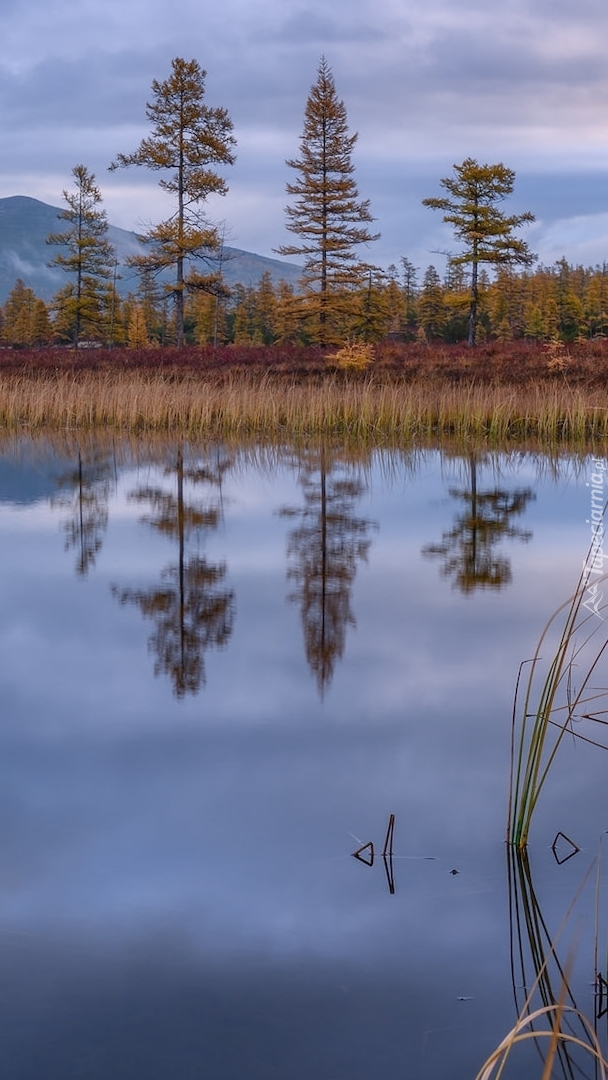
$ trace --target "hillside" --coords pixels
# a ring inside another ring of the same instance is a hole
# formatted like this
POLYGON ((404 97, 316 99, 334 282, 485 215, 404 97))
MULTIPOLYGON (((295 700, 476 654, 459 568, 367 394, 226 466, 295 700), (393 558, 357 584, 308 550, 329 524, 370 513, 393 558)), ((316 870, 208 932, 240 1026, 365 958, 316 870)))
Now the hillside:
MULTIPOLYGON (((59 249, 46 245, 46 238, 52 232, 62 231, 65 224, 58 220, 59 208, 25 196, 15 196, 0 199, 0 304, 4 303, 18 277, 39 296, 47 301, 67 282, 68 276, 61 270, 47 265, 59 249)), ((264 271, 269 271, 275 283, 282 279, 296 286, 301 273, 300 267, 286 261, 269 258, 235 248, 226 247, 223 268, 224 277, 228 284, 256 285, 264 271)), ((110 225, 109 237, 116 250, 119 262, 117 288, 123 295, 136 289, 137 279, 132 269, 123 264, 127 256, 138 252, 142 246, 135 233, 110 225)))

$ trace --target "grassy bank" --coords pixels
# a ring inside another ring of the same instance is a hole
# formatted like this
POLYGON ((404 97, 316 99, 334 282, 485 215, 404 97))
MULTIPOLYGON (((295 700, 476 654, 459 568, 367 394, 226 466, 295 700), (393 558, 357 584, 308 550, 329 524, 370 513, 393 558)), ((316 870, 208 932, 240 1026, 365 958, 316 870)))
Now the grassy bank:
POLYGON ((206 357, 198 350, 160 356, 157 352, 91 355, 76 353, 5 354, 0 363, 0 424, 5 431, 80 431, 101 427, 123 432, 180 434, 186 436, 250 436, 273 440, 335 435, 355 439, 364 444, 400 444, 445 436, 486 441, 495 444, 530 438, 541 444, 587 445, 608 437, 608 353, 603 344, 557 364, 540 349, 503 351, 493 359, 476 351, 434 351, 391 347, 365 372, 341 371, 316 350, 284 353, 254 349, 247 364, 238 362, 240 354, 217 351, 206 357))

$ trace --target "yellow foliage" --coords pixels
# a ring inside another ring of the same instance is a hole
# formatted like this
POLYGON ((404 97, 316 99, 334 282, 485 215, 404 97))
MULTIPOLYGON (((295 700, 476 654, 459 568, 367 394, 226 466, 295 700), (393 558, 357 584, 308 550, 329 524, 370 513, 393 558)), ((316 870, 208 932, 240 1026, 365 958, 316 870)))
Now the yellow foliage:
POLYGON ((548 371, 564 371, 568 366, 568 353, 564 343, 556 337, 545 344, 545 351, 548 357, 547 364, 548 371))
POLYGON ((374 361, 374 349, 372 344, 354 340, 345 342, 337 351, 329 356, 330 361, 345 370, 365 370, 374 361))

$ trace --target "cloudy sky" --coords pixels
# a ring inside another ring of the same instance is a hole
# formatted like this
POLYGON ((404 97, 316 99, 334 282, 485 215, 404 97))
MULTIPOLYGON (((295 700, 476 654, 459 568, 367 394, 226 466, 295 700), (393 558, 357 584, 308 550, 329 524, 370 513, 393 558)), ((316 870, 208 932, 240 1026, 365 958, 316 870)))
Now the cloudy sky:
POLYGON ((442 252, 456 249, 438 214, 420 206, 423 197, 440 193, 438 180, 466 157, 508 164, 518 176, 510 211, 532 210, 538 221, 525 232, 531 246, 547 264, 562 256, 590 265, 608 258, 608 4, 601 0, 424 0, 267 0, 84 0, 1 0, 0 109, 3 151, 0 157, 0 197, 25 194, 58 205, 74 164, 83 163, 97 175, 111 223, 133 230, 166 216, 169 207, 153 176, 140 168, 109 173, 106 167, 119 151, 130 152, 146 132, 145 107, 152 79, 165 79, 173 57, 196 58, 207 71, 207 104, 227 107, 234 123, 239 155, 228 175, 229 194, 208 206, 211 218, 226 221, 229 243, 265 255, 290 238, 284 227, 286 158, 297 153, 305 102, 322 53, 332 66, 339 96, 345 100, 351 130, 360 133, 354 159, 360 194, 370 201, 381 237, 364 255, 384 267, 406 255, 418 266, 443 265, 442 252))

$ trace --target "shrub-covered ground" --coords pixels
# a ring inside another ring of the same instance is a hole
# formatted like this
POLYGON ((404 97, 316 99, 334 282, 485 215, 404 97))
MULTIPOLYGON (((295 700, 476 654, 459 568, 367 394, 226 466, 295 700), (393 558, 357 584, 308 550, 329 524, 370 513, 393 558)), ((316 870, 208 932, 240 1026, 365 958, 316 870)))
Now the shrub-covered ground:
MULTIPOLYGON (((494 385, 526 385, 548 379, 574 387, 599 387, 608 384, 608 339, 579 340, 567 345, 556 343, 542 344, 519 342, 486 344, 471 349, 463 345, 442 345, 382 343, 373 347, 374 361, 362 372, 348 372, 349 377, 355 378, 376 373, 392 381, 396 377, 407 381, 488 382, 494 385)), ((280 373, 305 378, 337 370, 332 357, 337 350, 302 346, 243 346, 229 345, 220 347, 150 348, 91 349, 47 348, 34 350, 0 349, 0 372, 15 373, 66 371, 108 371, 162 370, 167 373, 224 372, 241 370, 280 373)))

